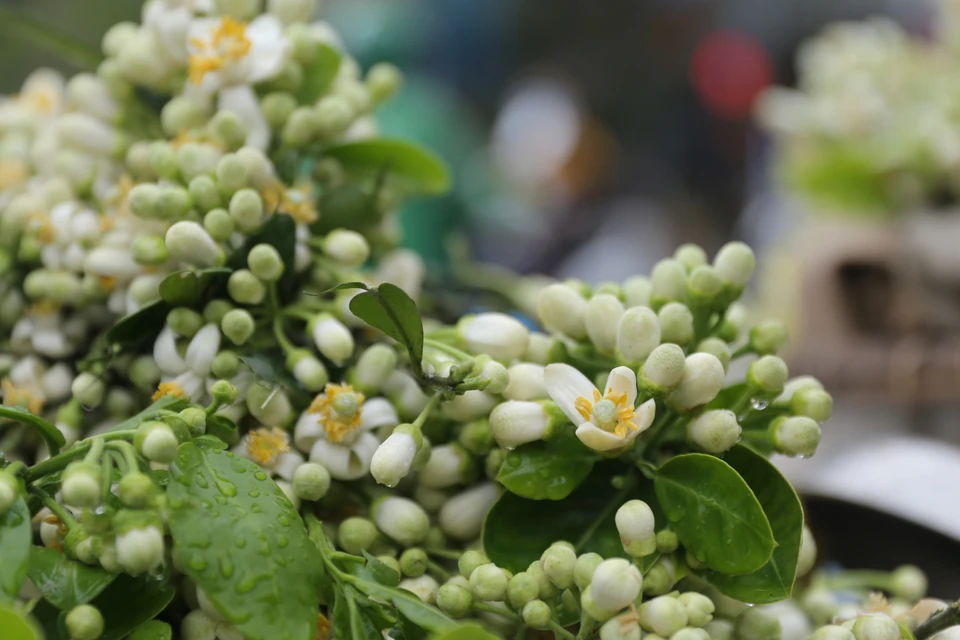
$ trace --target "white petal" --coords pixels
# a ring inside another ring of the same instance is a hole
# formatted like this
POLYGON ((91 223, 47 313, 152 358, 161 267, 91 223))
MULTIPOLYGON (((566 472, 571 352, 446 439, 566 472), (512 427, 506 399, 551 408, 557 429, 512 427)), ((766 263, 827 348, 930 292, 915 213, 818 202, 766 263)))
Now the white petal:
POLYGON ((238 85, 236 86, 222 89, 218 96, 218 107, 220 111, 226 111, 234 113, 246 127, 248 132, 245 145, 264 151, 270 143, 270 128, 261 110, 259 102, 252 88, 248 85, 238 85))
POLYGON ((636 408, 633 422, 637 425, 637 430, 628 434, 628 440, 649 428, 655 418, 656 410, 656 405, 655 400, 650 399, 640 405, 636 408))
POLYGON ((40 382, 41 377, 44 373, 44 367, 41 360, 32 355, 19 360, 11 369, 9 373, 9 377, 12 383, 17 386, 37 386, 40 382))
POLYGON ((310 452, 317 441, 326 438, 325 430, 318 420, 318 414, 305 412, 302 413, 295 426, 293 439, 296 447, 302 451, 306 452, 310 452))
POLYGON ((371 459, 380 443, 373 435, 366 433, 351 447, 347 447, 324 440, 318 440, 314 445, 310 454, 310 460, 321 464, 326 467, 332 478, 340 480, 354 480, 363 476, 368 472, 371 459))
POLYGON ((280 40, 282 36, 283 26, 281 22, 276 16, 268 14, 262 14, 253 20, 247 25, 246 32, 246 37, 252 42, 253 46, 270 43, 280 40))
POLYGON ((288 451, 278 455, 271 470, 274 475, 288 481, 292 481, 294 473, 299 466, 304 463, 304 456, 298 452, 294 451, 288 451))
POLYGON ((69 366, 64 363, 57 363, 48 370, 42 377, 41 384, 44 394, 48 400, 59 400, 66 397, 70 394, 73 374, 69 366))
POLYGON ((622 365, 613 369, 609 375, 604 389, 600 392, 605 394, 611 390, 615 393, 626 393, 628 405, 633 406, 637 396, 637 384, 635 371, 622 365))
POLYGON ((187 362, 180 356, 176 346, 176 335, 170 327, 165 326, 155 341, 153 352, 154 359, 163 373, 169 376, 179 375, 188 369, 187 362))
POLYGON ((544 384, 549 394, 553 400, 574 424, 581 425, 585 420, 575 408, 576 398, 583 397, 593 402, 595 387, 586 376, 570 365, 558 363, 548 365, 544 371, 544 384))
POLYGON ((582 424, 577 428, 576 433, 577 437, 587 446, 596 451, 610 451, 621 447, 626 443, 630 441, 636 436, 637 432, 629 429, 626 438, 621 438, 613 433, 602 430, 591 422, 587 422, 582 424))
POLYGON ((129 248, 111 247, 100 246, 94 249, 87 254, 84 265, 86 271, 99 276, 115 277, 123 280, 129 280, 142 273, 143 268, 133 260, 129 248))
POLYGON ((32 336, 32 344, 34 349, 43 355, 53 358, 60 358, 69 355, 73 350, 62 331, 58 329, 35 330, 32 336))
POLYGON ((221 339, 220 329, 217 324, 209 323, 200 329, 191 341, 187 349, 185 358, 187 366, 201 377, 206 377, 209 373, 211 365, 219 350, 221 339))
POLYGON ((192 54, 200 51, 200 47, 196 47, 196 43, 201 43, 212 44, 213 31, 220 25, 221 21, 219 18, 208 17, 195 19, 191 24, 188 30, 188 46, 192 54))
POLYGON ((192 371, 187 371, 175 377, 173 381, 180 385, 184 392, 192 401, 197 402, 204 400, 206 395, 205 384, 205 378, 199 376, 192 371))
POLYGON ((247 60, 250 64, 247 73, 248 82, 255 83, 270 79, 278 75, 284 67, 289 59, 291 48, 290 43, 286 40, 275 41, 258 46, 255 44, 247 60))
POLYGON ((385 426, 395 426, 400 423, 398 415, 392 404, 385 398, 371 398, 365 401, 361 410, 361 429, 367 430, 385 426))

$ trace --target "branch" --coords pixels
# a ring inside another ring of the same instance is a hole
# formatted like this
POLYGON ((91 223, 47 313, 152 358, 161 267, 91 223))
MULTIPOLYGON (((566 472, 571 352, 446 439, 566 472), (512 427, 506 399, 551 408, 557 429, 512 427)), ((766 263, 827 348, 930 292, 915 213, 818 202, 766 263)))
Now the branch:
POLYGON ((933 615, 917 628, 915 632, 915 636, 917 640, 924 640, 945 629, 955 626, 960 625, 960 600, 939 611, 933 615))

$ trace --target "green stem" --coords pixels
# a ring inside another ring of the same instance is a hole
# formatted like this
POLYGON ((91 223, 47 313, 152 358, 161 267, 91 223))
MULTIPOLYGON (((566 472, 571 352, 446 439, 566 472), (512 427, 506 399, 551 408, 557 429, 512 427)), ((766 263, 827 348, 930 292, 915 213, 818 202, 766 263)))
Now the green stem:
POLYGON ((131 417, 112 427, 105 437, 113 433, 132 430, 139 426, 141 422, 155 419, 159 414, 160 411, 167 410, 179 411, 189 405, 189 400, 170 395, 164 395, 147 408, 131 417))
POLYGON ((21 12, 0 6, 0 29, 6 30, 11 37, 20 38, 25 41, 36 44, 50 51, 79 68, 93 70, 99 65, 101 58, 99 54, 84 43, 72 37, 34 19, 26 16, 21 12))
POLYGON ((127 467, 127 472, 135 472, 139 470, 140 464, 135 449, 131 443, 124 441, 113 441, 106 446, 122 455, 127 467))
POLYGON ((109 496, 112 483, 114 459, 112 455, 108 454, 102 457, 101 474, 101 501, 105 504, 109 496))
POLYGON ((440 394, 436 394, 431 397, 426 405, 411 425, 421 430, 429 415, 436 407, 440 399, 440 394))
POLYGON ((487 603, 474 601, 472 605, 473 610, 496 614, 510 619, 516 621, 521 621, 521 617, 514 612, 496 607, 487 603))
POLYGON ((105 441, 102 436, 97 436, 92 439, 92 442, 90 448, 83 460, 87 463, 96 464, 102 456, 105 446, 105 441))
POLYGON ((136 431, 132 430, 115 431, 82 441, 56 456, 47 459, 31 467, 26 474, 26 481, 29 483, 55 472, 62 470, 71 462, 83 458, 89 450, 94 439, 99 439, 104 442, 132 438, 136 431))
POLYGON ((429 559, 428 558, 427 563, 428 570, 438 576, 444 581, 448 580, 452 576, 451 572, 437 563, 429 559))
POLYGON ((738 418, 749 405, 750 401, 754 394, 752 390, 748 385, 743 394, 734 402, 730 409, 738 418))
POLYGON ((673 429, 676 425, 685 420, 685 416, 681 415, 675 415, 668 411, 664 413, 664 419, 650 428, 650 436, 640 453, 642 455, 649 451, 653 451, 667 433, 673 429))
POLYGON ((563 638, 566 640, 576 640, 575 636, 571 633, 562 627, 556 621, 551 621, 549 628, 553 631, 555 635, 563 638))
POLYGON ((456 551, 443 549, 426 549, 426 552, 430 555, 437 556, 435 557, 451 560, 459 560, 462 554, 456 551))
POLYGON ((731 354, 731 360, 734 360, 744 356, 753 354, 754 350, 749 342, 743 345, 731 354))
POLYGON ((36 489, 30 490, 40 496, 44 505, 69 529, 76 525, 76 520, 64 506, 57 502, 50 495, 43 491, 36 489))
POLYGON ((424 347, 430 347, 445 353, 461 360, 468 360, 472 357, 463 351, 445 343, 431 339, 424 339, 424 347))
POLYGON ((946 629, 960 624, 960 602, 956 602, 951 604, 946 608, 939 611, 926 620, 924 623, 918 626, 914 633, 916 640, 924 640, 946 629))
POLYGON ((576 637, 576 640, 584 640, 589 637, 591 631, 592 631, 595 621, 591 616, 584 611, 581 616, 580 628, 576 637))
POLYGON ((308 322, 312 321, 316 315, 316 312, 309 311, 299 307, 288 307, 282 312, 284 316, 294 318, 308 322))
POLYGON ((630 475, 619 490, 608 503, 601 512, 588 527, 581 536, 575 545, 575 550, 579 553, 603 522, 617 509, 624 503, 626 497, 635 486, 636 482, 636 476, 630 475))
POLYGON ((283 320, 282 315, 278 314, 273 318, 273 333, 284 353, 289 355, 298 348, 288 339, 283 329, 283 320))

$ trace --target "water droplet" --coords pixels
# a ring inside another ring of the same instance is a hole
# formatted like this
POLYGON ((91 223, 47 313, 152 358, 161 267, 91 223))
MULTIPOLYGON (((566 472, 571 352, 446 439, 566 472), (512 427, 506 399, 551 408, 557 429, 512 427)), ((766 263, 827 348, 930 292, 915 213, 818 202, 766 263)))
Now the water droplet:
POLYGON ((239 536, 235 538, 234 543, 237 548, 242 549, 246 546, 247 542, 245 538, 239 536))
POLYGON ((249 497, 256 498, 260 496, 260 492, 257 490, 250 490, 248 493, 249 497))
POLYGON ((212 453, 216 455, 221 455, 222 453, 223 452, 219 449, 214 449, 213 448, 212 453))
POLYGON ((190 559, 188 564, 190 568, 196 571, 203 571, 207 566, 207 561, 201 556, 195 553, 190 559))
POLYGON ((218 495, 214 497, 218 504, 225 506, 228 502, 227 498, 221 495, 218 495))
POLYGON ((288 538, 285 538, 287 537, 281 535, 277 539, 277 546, 280 548, 285 548, 289 543, 288 538))
POLYGON ((253 590, 257 582, 257 578, 250 576, 252 577, 245 578, 237 582, 235 586, 235 591, 239 594, 243 594, 248 593, 253 590))
POLYGON ((751 398, 750 402, 751 406, 754 410, 761 411, 767 408, 769 403, 765 400, 758 398, 751 398))
POLYGON ((184 499, 177 497, 168 499, 168 504, 171 508, 178 509, 184 506, 184 499))
POLYGON ((251 504, 250 510, 254 513, 261 513, 262 511, 261 507, 257 504, 255 502, 252 506, 251 504))
POLYGON ((220 563, 220 572, 223 578, 227 579, 231 578, 234 572, 234 565, 229 559, 225 558, 221 558, 220 563))
POLYGON ((282 567, 286 566, 287 562, 287 561, 284 557, 280 556, 274 556, 273 561, 277 564, 282 567))
POLYGON ((267 479, 267 474, 262 471, 258 471, 254 473, 254 477, 258 480, 263 481, 267 479))
POLYGON ((236 486, 232 483, 220 480, 217 480, 217 486, 218 490, 225 496, 232 497, 236 496, 237 492, 236 486))
POLYGON ((520 466, 521 462, 519 458, 509 458, 509 456, 506 460, 506 464, 511 467, 516 467, 520 466))
POLYGON ((226 456, 229 458, 231 458, 235 457, 235 454, 231 452, 226 452, 226 456))
POLYGON ((195 478, 195 481, 198 486, 205 489, 209 487, 209 483, 203 474, 198 473, 195 478))
POLYGON ((507 450, 507 451, 511 451, 515 450, 516 447, 514 446, 504 446, 503 448, 507 450))
POLYGON ((283 515, 282 515, 278 517, 278 523, 282 526, 286 527, 290 525, 290 520, 287 516, 283 515))

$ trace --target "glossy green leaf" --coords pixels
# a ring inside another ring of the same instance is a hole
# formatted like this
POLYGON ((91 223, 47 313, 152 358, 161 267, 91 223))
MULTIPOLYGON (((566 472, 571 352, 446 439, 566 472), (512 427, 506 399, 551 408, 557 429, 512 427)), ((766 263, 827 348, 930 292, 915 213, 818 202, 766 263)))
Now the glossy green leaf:
POLYGON ((545 549, 556 540, 566 540, 575 544, 578 552, 596 552, 606 558, 624 555, 614 517, 616 509, 632 496, 614 488, 611 483, 613 476, 626 471, 619 463, 597 464, 588 478, 567 497, 561 500, 530 500, 505 491, 487 514, 482 533, 483 549, 492 562, 515 573, 526 569, 534 560, 538 560, 545 549))
POLYGON ((742 397, 746 391, 747 387, 746 383, 738 383, 723 388, 711 402, 707 405, 706 409, 729 409, 742 397))
POLYGON ((279 254, 284 264, 284 273, 276 285, 282 302, 290 298, 296 291, 295 249, 296 245, 296 224, 290 216, 283 213, 273 213, 267 220, 253 235, 249 236, 243 246, 231 253, 225 266, 232 271, 248 268, 247 258, 251 249, 255 246, 262 243, 273 246, 279 254))
POLYGON ((770 525, 756 496, 747 484, 731 466, 718 458, 704 454, 686 454, 672 458, 659 468, 655 481, 656 493, 662 509, 684 547, 699 560, 715 571, 731 574, 749 573, 757 570, 770 560, 776 543, 770 525))
POLYGON ((0 417, 25 424, 37 431, 47 445, 51 456, 57 455, 62 447, 66 444, 64 436, 56 426, 43 418, 34 414, 22 407, 16 406, 0 405, 0 417))
POLYGON ((188 398, 179 398, 173 395, 165 395, 156 400, 150 405, 135 415, 128 418, 108 429, 109 432, 133 429, 143 422, 156 419, 162 412, 167 411, 178 412, 191 404, 188 398))
POLYGON ((341 63, 341 55, 335 48, 323 43, 319 43, 313 60, 304 66, 303 82, 297 94, 298 102, 302 104, 313 104, 327 91, 338 73, 341 63))
POLYGON ((363 556, 367 561, 365 566, 370 572, 374 579, 381 584, 392 587, 396 587, 400 581, 400 576, 398 572, 391 567, 385 564, 369 553, 364 549, 363 556))
POLYGON ((239 358, 243 363, 250 367, 257 379, 257 383, 270 389, 281 388, 296 402, 308 403, 313 397, 306 393, 297 381, 286 368, 283 354, 278 351, 265 351, 246 355, 239 358))
POLYGON ((172 480, 168 486, 169 523, 179 563, 190 578, 201 587, 221 613, 250 640, 268 640, 283 638, 310 640, 315 636, 322 563, 318 550, 308 537, 302 520, 282 491, 255 463, 221 450, 203 450, 189 442, 182 445, 171 468, 172 480))
POLYGON ((0 600, 16 598, 23 583, 29 563, 31 551, 32 529, 29 510, 24 497, 20 496, 0 519, 0 579, 0 600))
POLYGON ((426 195, 439 195, 449 191, 451 184, 450 172, 444 161, 433 153, 412 143, 396 139, 381 138, 347 143, 328 148, 324 155, 338 159, 348 171, 371 173, 386 171, 389 179, 407 192, 426 195))
POLYGON ((416 595, 404 589, 389 587, 372 582, 366 581, 357 586, 370 597, 391 602, 403 616, 422 628, 431 631, 443 631, 456 626, 454 620, 432 605, 425 603, 416 595))
POLYGON ((163 328, 168 314, 172 307, 162 300, 158 300, 117 321, 107 333, 107 339, 110 343, 125 346, 133 346, 149 341, 153 341, 163 328))
POLYGON ((240 438, 237 426, 232 420, 222 415, 215 414, 208 417, 206 421, 206 434, 221 441, 228 445, 233 445, 238 443, 240 438))
POLYGON ((42 632, 42 636, 46 640, 69 640, 67 634, 61 633, 59 624, 61 616, 66 615, 45 599, 41 599, 36 604, 31 612, 33 618, 38 624, 42 632))
POLYGON ((159 292, 162 300, 175 307, 180 306, 196 307, 205 301, 205 294, 214 286, 219 283, 225 283, 232 269, 221 267, 199 270, 185 270, 170 274, 159 284, 159 292))
POLYGON ((64 553, 51 548, 32 547, 27 574, 42 595, 56 607, 63 610, 69 610, 79 605, 89 602, 95 598, 117 578, 117 574, 110 573, 98 567, 89 566, 66 557, 64 553))
POLYGON ((508 453, 496 479, 510 491, 521 497, 536 500, 561 500, 574 491, 589 475, 595 463, 599 458, 593 451, 584 445, 569 431, 548 442, 543 441, 526 444, 508 453))
POLYGON ((0 604, 0 636, 5 640, 43 640, 42 629, 27 615, 5 605, 0 604))
POLYGON ((377 191, 365 189, 352 182, 325 190, 319 200, 319 209, 323 212, 319 219, 310 226, 314 235, 323 235, 335 229, 346 229, 361 232, 369 229, 382 219, 382 213, 377 205, 377 191))
POLYGON ((742 446, 736 446, 724 455, 724 461, 736 470, 754 492, 768 519, 777 545, 770 560, 757 571, 740 575, 731 575, 715 572, 708 572, 701 576, 726 595, 744 602, 759 604, 774 602, 790 597, 796 576, 802 534, 803 514, 801 503, 793 488, 768 459, 742 446))
POLYGON ((136 628, 129 636, 129 640, 172 640, 173 632, 171 627, 168 623, 158 620, 151 620, 136 628))
POLYGON ((380 330, 404 346, 408 351, 412 361, 419 363, 423 356, 424 333, 422 322, 416 303, 401 288, 389 283, 384 284, 359 294, 350 301, 350 308, 353 313, 368 324, 380 330))
POLYGON ((497 640, 497 636, 492 634, 479 625, 471 623, 459 626, 446 632, 431 637, 431 640, 497 640))
POLYGON ((170 575, 153 576, 148 574, 133 576, 122 574, 91 603, 99 609, 103 615, 105 624, 104 631, 98 640, 121 640, 159 614, 173 599, 176 593, 176 588, 170 575))
POLYGON ((346 282, 317 293, 309 293, 308 295, 320 297, 343 290, 356 289, 368 290, 369 288, 364 282, 346 282))

